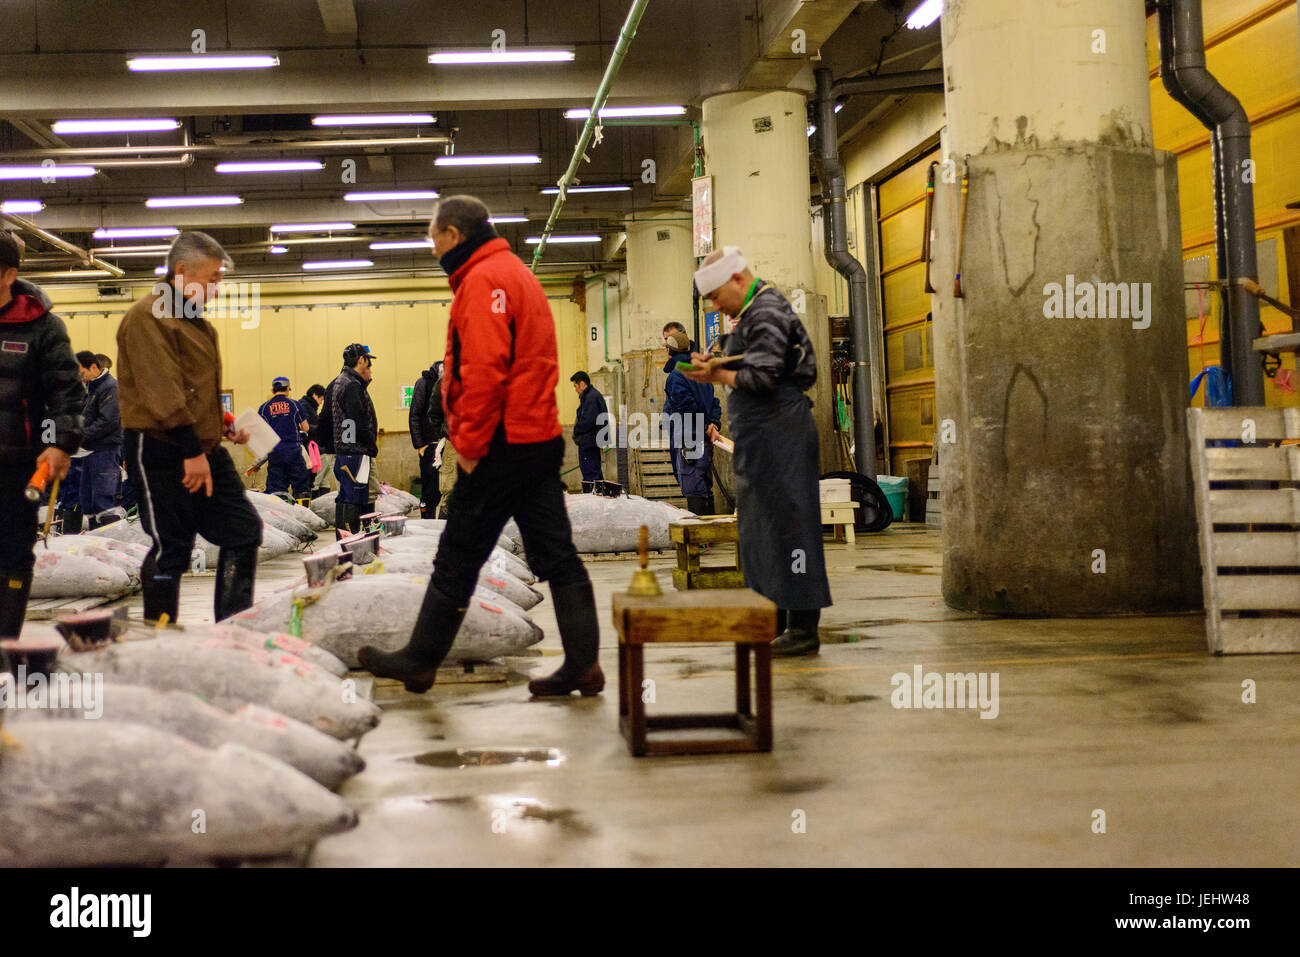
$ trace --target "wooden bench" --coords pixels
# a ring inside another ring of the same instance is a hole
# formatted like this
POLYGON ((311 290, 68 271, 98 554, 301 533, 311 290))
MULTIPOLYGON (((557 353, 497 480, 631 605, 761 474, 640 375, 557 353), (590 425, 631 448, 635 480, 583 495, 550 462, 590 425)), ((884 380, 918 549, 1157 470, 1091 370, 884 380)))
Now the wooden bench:
POLYGON ((735 516, 705 516, 697 519, 689 519, 669 524, 670 538, 676 546, 677 568, 673 570, 673 584, 678 590, 705 589, 735 589, 745 587, 738 545, 738 526, 735 516), (706 546, 724 543, 736 543, 736 564, 727 566, 700 567, 701 553, 706 546))
POLYGON ((820 502, 821 514, 821 525, 832 525, 835 541, 851 544, 855 543, 854 526, 856 519, 855 512, 860 506, 858 502, 820 502))
POLYGON ((619 727, 634 756, 673 754, 772 751, 771 642, 776 636, 776 605, 748 589, 719 590, 674 592, 652 597, 636 597, 623 592, 613 594, 613 617, 619 640, 619 727), (643 695, 645 644, 693 644, 726 642, 735 646, 736 676, 736 708, 734 713, 693 713, 647 717, 643 695), (745 737, 648 740, 649 732, 727 727, 741 731, 745 737), (750 653, 754 655, 754 693, 751 698, 750 653))
POLYGON ((1187 410, 1200 545, 1208 647, 1214 654, 1300 652, 1300 444, 1300 408, 1237 407, 1187 410))

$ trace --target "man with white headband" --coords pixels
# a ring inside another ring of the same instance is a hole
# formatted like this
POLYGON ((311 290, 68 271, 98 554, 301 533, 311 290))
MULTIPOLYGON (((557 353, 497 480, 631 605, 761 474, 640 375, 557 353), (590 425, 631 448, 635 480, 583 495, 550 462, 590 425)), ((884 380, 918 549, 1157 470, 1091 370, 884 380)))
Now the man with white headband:
POLYGON ((772 646, 773 655, 785 657, 818 653, 820 609, 832 604, 823 553, 818 481, 819 447, 810 401, 804 394, 817 380, 816 360, 809 335, 788 301, 775 287, 755 277, 739 248, 730 245, 709 255, 694 276, 699 293, 736 322, 724 344, 723 355, 740 357, 734 368, 707 368, 708 355, 693 353, 695 371, 683 373, 695 382, 720 383, 728 388, 728 409, 734 442, 740 556, 746 585, 778 605, 778 636, 772 646))

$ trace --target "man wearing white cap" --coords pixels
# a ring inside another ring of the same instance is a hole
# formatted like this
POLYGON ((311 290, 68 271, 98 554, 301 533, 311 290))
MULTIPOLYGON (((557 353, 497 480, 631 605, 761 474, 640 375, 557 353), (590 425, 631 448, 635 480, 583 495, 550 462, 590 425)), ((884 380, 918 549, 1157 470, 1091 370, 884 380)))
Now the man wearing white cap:
MULTIPOLYGON (((733 433, 740 557, 746 585, 778 605, 778 636, 771 647, 775 656, 817 654, 820 609, 832 604, 823 553, 818 482, 819 444, 810 401, 804 394, 817 380, 816 360, 810 337, 788 301, 774 286, 756 278, 738 247, 728 246, 709 255, 695 275, 696 287, 720 310, 735 319, 734 328, 724 343, 724 355, 740 357, 734 368, 707 368, 708 355, 693 353, 695 371, 683 373, 695 382, 722 383, 728 390, 728 411, 733 433)), ((716 436, 717 426, 709 425, 709 438, 716 436)))

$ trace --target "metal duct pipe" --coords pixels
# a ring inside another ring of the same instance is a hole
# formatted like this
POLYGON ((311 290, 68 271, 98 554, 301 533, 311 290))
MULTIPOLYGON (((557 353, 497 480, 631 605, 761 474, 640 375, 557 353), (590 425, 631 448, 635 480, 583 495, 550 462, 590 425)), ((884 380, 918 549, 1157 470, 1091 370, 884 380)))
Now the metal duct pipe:
POLYGON ((1173 97, 1210 129, 1214 153, 1216 225, 1216 250, 1227 309, 1226 322, 1221 322, 1220 336, 1227 339, 1224 367, 1230 377, 1234 406, 1264 405, 1262 365, 1251 344, 1261 331, 1258 301, 1242 286, 1245 279, 1258 280, 1253 187, 1244 174, 1250 155, 1250 124, 1242 104, 1206 68, 1201 1, 1197 0, 1160 0, 1158 9, 1162 80, 1173 97))
POLYGON ((847 95, 881 93, 944 93, 943 71, 939 69, 928 70, 899 72, 890 74, 855 78, 843 78, 833 83, 831 89, 831 95, 836 98, 847 95))
POLYGON ((117 266, 95 258, 91 253, 45 230, 28 220, 18 216, 7 214, 0 214, 0 220, 6 221, 24 231, 41 239, 45 242, 73 255, 81 263, 108 271, 111 276, 119 278, 125 275, 125 271, 117 266))
POLYGON ((575 181, 580 161, 588 159, 585 154, 599 120, 599 112, 602 110, 641 20, 649 0, 633 0, 615 48, 597 90, 590 113, 583 128, 566 172, 558 182, 559 192, 534 254, 531 269, 535 272, 546 248, 547 241, 551 235, 566 201, 567 190, 575 181))

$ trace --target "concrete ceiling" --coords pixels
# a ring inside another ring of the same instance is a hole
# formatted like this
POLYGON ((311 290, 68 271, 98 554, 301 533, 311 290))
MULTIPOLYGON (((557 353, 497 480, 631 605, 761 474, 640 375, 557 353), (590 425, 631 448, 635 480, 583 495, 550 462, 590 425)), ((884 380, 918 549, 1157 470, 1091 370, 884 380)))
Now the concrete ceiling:
MULTIPOLYGON (((369 236, 406 239, 421 236, 429 203, 344 203, 343 192, 412 188, 475 192, 501 215, 528 215, 530 223, 500 228, 517 247, 540 230, 553 201, 539 190, 556 182, 568 163, 582 123, 563 119, 563 109, 589 106, 626 16, 628 0, 477 0, 473 3, 416 0, 132 0, 128 17, 120 0, 0 2, 9 11, 0 39, 0 164, 40 162, 48 149, 95 146, 174 147, 187 142, 200 148, 185 166, 106 166, 90 180, 0 182, 0 198, 41 198, 47 209, 31 217, 40 226, 84 247, 108 245, 88 235, 100 225, 207 228, 223 242, 245 247, 240 267, 284 270, 303 258, 355 258, 406 264, 414 253, 371 253, 355 241, 296 247, 281 257, 264 253, 270 223, 347 220, 369 236), (208 51, 275 52, 281 65, 269 70, 136 74, 125 69, 128 54, 189 54, 200 38, 208 51), (429 48, 489 48, 498 29, 508 46, 572 46, 575 62, 514 68, 429 66, 429 48), (176 133, 124 136, 53 136, 49 124, 60 118, 167 116, 183 122, 176 133), (323 131, 310 125, 314 113, 433 112, 434 125, 323 131), (323 171, 303 174, 218 175, 214 163, 231 159, 320 159, 323 171), (433 160, 452 149, 457 153, 536 153, 543 162, 526 167, 436 168, 433 160), (246 201, 239 207, 150 211, 147 197, 234 192, 246 201), (338 145, 286 151, 288 140, 416 137, 422 142, 390 146, 338 145), (345 182, 344 169, 355 165, 355 183, 345 182)), ((819 54, 840 76, 875 69, 882 36, 894 34, 893 0, 651 0, 610 97, 610 105, 684 104, 694 119, 705 95, 736 88, 808 88, 811 57, 819 54), (789 39, 797 29, 806 36, 807 54, 794 55, 789 39)), ((624 214, 687 201, 695 145, 687 125, 607 126, 580 174, 584 184, 629 183, 631 192, 570 196, 558 231, 616 232, 624 214), (656 163, 656 182, 642 182, 647 158, 656 163)), ((880 72, 919 68, 937 56, 938 27, 892 35, 880 72)), ((603 261, 602 245, 554 247, 546 259, 603 261)), ((880 98, 857 97, 841 113, 841 131, 879 105, 880 98)), ((53 269, 63 255, 34 238, 28 248, 53 269)), ((132 274, 152 269, 153 260, 118 259, 132 274)), ((920 0, 902 0, 907 13, 920 0)))

